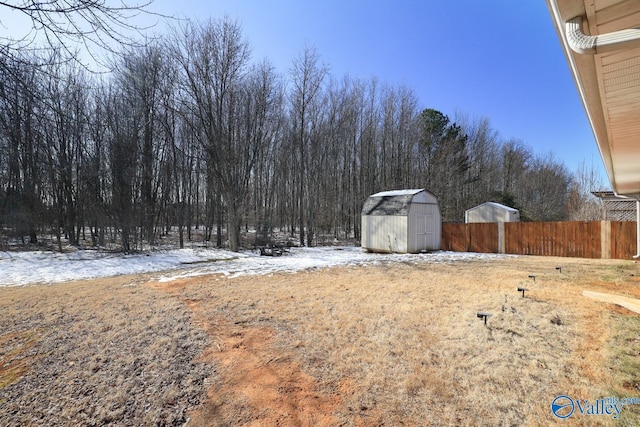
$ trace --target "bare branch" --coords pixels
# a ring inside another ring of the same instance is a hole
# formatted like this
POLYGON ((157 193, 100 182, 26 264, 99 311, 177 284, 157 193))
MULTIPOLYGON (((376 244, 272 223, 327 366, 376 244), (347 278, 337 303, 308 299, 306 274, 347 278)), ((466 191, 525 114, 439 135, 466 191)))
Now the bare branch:
POLYGON ((139 25, 134 21, 141 15, 152 16, 161 19, 170 17, 149 10, 153 0, 145 0, 141 2, 129 2, 125 0, 112 5, 108 0, 52 0, 44 1, 24 0, 14 2, 0 1, 0 8, 6 8, 21 13, 31 21, 32 29, 20 38, 4 37, 0 35, 0 59, 16 56, 21 52, 30 51, 38 51, 53 47, 63 49, 65 55, 82 64, 85 69, 90 68, 79 59, 79 49, 83 48, 95 63, 106 68, 106 62, 100 58, 99 53, 116 53, 122 45, 132 47, 139 46, 138 39, 149 39, 145 32, 154 27, 157 23, 146 26, 139 25), (43 46, 36 45, 38 40, 42 40, 43 46))

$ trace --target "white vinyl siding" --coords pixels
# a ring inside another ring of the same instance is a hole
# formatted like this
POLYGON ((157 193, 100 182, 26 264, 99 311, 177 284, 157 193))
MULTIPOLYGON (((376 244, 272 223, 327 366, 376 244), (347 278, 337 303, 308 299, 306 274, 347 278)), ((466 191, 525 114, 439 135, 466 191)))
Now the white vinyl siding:
POLYGON ((497 203, 487 202, 467 210, 465 213, 465 223, 485 223, 508 222, 519 222, 519 211, 515 209, 497 203))
POLYGON ((407 252, 407 216, 362 216, 362 246, 373 251, 405 253, 407 252))

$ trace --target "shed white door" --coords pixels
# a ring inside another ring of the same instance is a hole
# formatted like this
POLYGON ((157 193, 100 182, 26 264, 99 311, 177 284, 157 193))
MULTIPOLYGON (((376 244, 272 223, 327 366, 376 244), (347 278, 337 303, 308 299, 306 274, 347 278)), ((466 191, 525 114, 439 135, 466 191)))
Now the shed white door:
POLYGON ((416 250, 424 250, 431 247, 435 236, 435 223, 433 214, 421 214, 416 215, 416 250))

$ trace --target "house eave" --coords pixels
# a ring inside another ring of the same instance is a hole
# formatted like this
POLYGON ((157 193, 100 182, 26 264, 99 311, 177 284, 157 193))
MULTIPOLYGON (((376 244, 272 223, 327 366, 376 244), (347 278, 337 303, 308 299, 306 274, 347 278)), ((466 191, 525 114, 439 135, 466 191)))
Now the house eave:
POLYGON ((611 1, 601 6, 594 6, 594 2, 587 0, 546 0, 575 84, 584 107, 612 188, 618 194, 632 196, 640 194, 640 46, 640 40, 633 39, 640 33, 634 28, 640 26, 640 6, 633 3, 611 1), (585 36, 579 49, 572 49, 569 37, 575 36, 577 31, 585 36), (575 27, 579 20, 580 28, 575 27), (588 45, 593 42, 592 50, 588 45))

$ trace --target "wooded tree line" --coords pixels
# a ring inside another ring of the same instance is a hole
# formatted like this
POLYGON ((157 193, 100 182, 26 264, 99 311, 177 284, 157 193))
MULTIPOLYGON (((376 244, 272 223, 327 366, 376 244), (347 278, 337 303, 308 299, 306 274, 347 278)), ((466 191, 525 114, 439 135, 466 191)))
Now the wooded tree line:
POLYGON ((170 229, 179 234, 181 247, 197 226, 208 240, 237 251, 247 230, 254 229, 264 236, 277 229, 287 232, 303 245, 313 245, 327 238, 359 238, 361 207, 367 196, 378 191, 407 188, 426 188, 438 197, 444 221, 462 221, 465 209, 486 201, 497 201, 520 209, 523 217, 530 220, 562 220, 570 215, 567 200, 577 182, 565 166, 550 155, 538 156, 520 140, 502 138, 486 119, 451 118, 435 109, 423 109, 413 90, 369 79, 332 76, 314 49, 306 48, 294 59, 288 74, 279 74, 267 60, 255 61, 238 23, 227 19, 185 24, 161 40, 123 50, 109 75, 90 74, 75 62, 66 60, 66 51, 57 49, 3 58, 0 64, 0 231, 36 243, 40 233, 52 233, 74 245, 87 238, 96 246, 117 238, 126 252, 154 242, 170 229))

